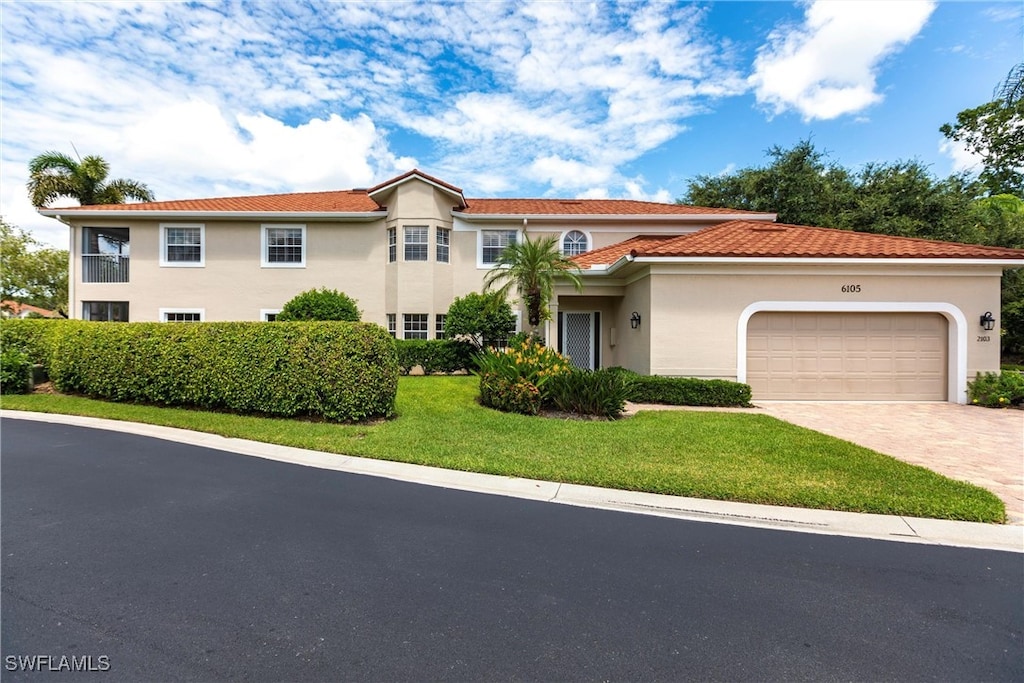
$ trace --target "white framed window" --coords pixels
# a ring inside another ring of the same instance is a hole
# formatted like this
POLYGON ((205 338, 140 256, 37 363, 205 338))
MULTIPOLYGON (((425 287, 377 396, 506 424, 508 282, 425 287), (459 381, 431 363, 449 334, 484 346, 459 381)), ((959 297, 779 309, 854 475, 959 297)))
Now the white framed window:
POLYGON ((579 230, 571 230, 564 234, 562 240, 562 251, 563 255, 571 257, 581 254, 589 250, 589 238, 585 233, 579 230))
POLYGON ((159 308, 160 321, 165 322, 202 322, 205 317, 205 309, 166 308, 159 308))
POLYGON ((396 262, 397 258, 397 232, 396 228, 388 228, 387 231, 388 257, 388 262, 396 262))
POLYGON ((404 226, 404 261, 428 261, 428 226, 404 226))
POLYGON ((450 263, 450 243, 451 229, 439 228, 436 229, 436 261, 439 263, 450 263))
POLYGON ((205 226, 201 224, 160 224, 160 267, 205 267, 205 226))
POLYGON ((435 339, 445 339, 445 330, 446 314, 436 314, 435 319, 435 339))
POLYGON ((305 268, 306 263, 306 225, 264 224, 261 231, 261 267, 305 268))
POLYGON ((504 249, 511 244, 515 244, 518 240, 518 230, 481 230, 480 235, 480 264, 483 266, 489 266, 494 264, 504 249))
POLYGON ((428 314, 403 314, 404 322, 403 339, 428 339, 428 314))
POLYGON ((274 309, 260 309, 260 315, 259 320, 266 322, 272 322, 276 320, 277 314, 279 314, 281 310, 279 307, 274 309))
POLYGON ((387 327, 388 331, 393 338, 397 338, 396 314, 390 312, 387 316, 387 327))

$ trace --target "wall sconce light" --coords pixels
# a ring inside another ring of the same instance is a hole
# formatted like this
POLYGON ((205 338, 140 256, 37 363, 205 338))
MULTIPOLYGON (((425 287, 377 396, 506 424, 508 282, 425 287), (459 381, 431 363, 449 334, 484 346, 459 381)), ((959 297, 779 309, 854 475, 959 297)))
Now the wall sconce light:
POLYGON ((630 324, 632 329, 636 329, 640 327, 641 321, 641 317, 638 312, 634 311, 630 318, 630 324))
POLYGON ((980 318, 980 324, 986 331, 990 331, 994 329, 995 324, 995 320, 992 313, 990 311, 983 314, 980 318))

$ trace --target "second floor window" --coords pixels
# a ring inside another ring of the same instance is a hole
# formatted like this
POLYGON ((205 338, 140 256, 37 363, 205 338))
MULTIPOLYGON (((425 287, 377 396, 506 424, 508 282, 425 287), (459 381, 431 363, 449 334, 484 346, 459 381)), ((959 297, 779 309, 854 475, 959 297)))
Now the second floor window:
POLYGON ((263 244, 262 265, 266 267, 304 267, 306 252, 306 231, 305 226, 263 226, 263 244))
POLYGON ((436 261, 440 263, 448 263, 450 259, 450 236, 451 230, 444 228, 436 228, 436 261))
POLYGON ((481 234, 482 246, 482 261, 484 265, 497 263, 498 258, 507 246, 516 243, 517 235, 516 230, 483 230, 481 234))
POLYGON ((424 261, 428 260, 428 228, 424 226, 408 226, 404 228, 404 233, 405 261, 424 261))
POLYGON ((204 231, 201 225, 164 225, 162 229, 162 242, 161 265, 196 266, 202 266, 204 261, 203 244, 204 231))
POLYGON ((578 230, 572 230, 566 234, 563 240, 563 254, 570 257, 584 253, 588 250, 588 240, 586 235, 582 232, 578 230))

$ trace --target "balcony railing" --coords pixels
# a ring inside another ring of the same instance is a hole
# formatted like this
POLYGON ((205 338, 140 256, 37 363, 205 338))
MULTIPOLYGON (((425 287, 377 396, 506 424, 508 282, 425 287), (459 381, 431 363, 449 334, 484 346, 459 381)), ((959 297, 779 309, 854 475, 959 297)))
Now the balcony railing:
POLYGON ((88 254, 82 256, 82 281, 86 283, 125 283, 129 281, 129 256, 102 254, 88 254))

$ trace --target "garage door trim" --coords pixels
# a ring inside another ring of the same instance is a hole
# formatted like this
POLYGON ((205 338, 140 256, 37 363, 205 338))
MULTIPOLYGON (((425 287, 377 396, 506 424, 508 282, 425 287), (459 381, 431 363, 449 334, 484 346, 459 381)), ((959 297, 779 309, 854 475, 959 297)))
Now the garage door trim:
POLYGON ((839 301, 825 302, 803 301, 759 301, 751 304, 744 309, 739 318, 737 334, 737 381, 747 383, 747 329, 750 318, 758 312, 794 312, 828 313, 837 312, 864 313, 876 312, 897 313, 940 313, 948 320, 948 395, 951 402, 966 404, 967 378, 967 320, 963 312, 955 305, 938 302, 861 302, 839 301))

